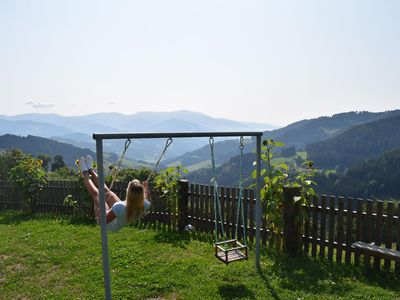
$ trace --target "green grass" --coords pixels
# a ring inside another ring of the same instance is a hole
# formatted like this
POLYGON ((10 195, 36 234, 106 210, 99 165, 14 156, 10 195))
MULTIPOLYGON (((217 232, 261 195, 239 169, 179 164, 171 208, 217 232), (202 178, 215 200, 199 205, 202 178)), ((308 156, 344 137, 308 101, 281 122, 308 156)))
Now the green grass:
POLYGON ((295 162, 298 157, 302 158, 304 161, 307 157, 307 152, 303 151, 304 152, 296 152, 296 155, 289 157, 276 157, 271 160, 271 163, 275 165, 277 164, 284 163, 291 163, 295 162))
MULTIPOLYGON (((251 251, 249 260, 225 265, 213 257, 212 245, 207 236, 196 236, 165 231, 141 225, 125 228, 116 234, 109 234, 112 291, 114 299, 145 299, 149 298, 168 299, 335 299, 339 298, 358 299, 393 299, 400 298, 400 285, 393 273, 373 273, 366 275, 363 269, 333 265, 324 261, 315 260, 308 258, 289 258, 269 252, 263 253, 261 270, 257 271, 254 266, 254 255, 251 251)), ((0 299, 102 299, 104 294, 101 252, 100 228, 90 223, 68 218, 60 218, 28 215, 12 212, 1 212, 0 217, 0 299)))
MULTIPOLYGON (((195 171, 204 168, 211 168, 211 164, 210 160, 206 160, 190 165, 183 166, 190 172, 195 171)), ((171 163, 170 164, 169 162, 168 167, 172 166, 176 166, 181 164, 181 161, 176 161, 171 163)))
POLYGON ((209 160, 205 160, 207 161, 204 161, 191 165, 187 167, 187 170, 191 172, 194 171, 204 168, 211 168, 211 162, 209 160))

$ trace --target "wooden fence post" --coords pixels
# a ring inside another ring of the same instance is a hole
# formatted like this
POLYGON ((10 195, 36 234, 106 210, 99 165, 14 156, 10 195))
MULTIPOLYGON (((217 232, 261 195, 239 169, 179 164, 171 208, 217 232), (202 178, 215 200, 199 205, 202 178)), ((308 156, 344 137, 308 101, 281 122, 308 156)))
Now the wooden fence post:
POLYGON ((300 187, 284 187, 283 194, 283 242, 284 252, 289 255, 294 256, 298 256, 301 252, 301 220, 300 215, 301 211, 300 202, 295 202, 293 198, 300 195, 300 187))
POLYGON ((183 231, 185 227, 188 223, 188 192, 189 184, 187 180, 180 180, 178 183, 178 229, 179 231, 183 231))

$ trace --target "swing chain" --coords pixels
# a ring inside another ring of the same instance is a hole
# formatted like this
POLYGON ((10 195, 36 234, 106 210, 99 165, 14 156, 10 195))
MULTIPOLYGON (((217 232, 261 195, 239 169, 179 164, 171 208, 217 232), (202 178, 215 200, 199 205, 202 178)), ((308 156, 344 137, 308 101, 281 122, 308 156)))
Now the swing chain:
POLYGON ((173 140, 170 136, 166 141, 165 146, 159 158, 155 164, 146 181, 148 182, 152 176, 155 172, 155 171, 159 164, 162 158, 165 154, 169 146, 172 144, 173 140))
POLYGON ((122 161, 131 143, 131 139, 128 138, 125 142, 124 147, 124 149, 118 162, 116 167, 111 169, 107 176, 112 175, 112 181, 109 188, 111 191, 116 180, 117 174, 122 163, 122 161))

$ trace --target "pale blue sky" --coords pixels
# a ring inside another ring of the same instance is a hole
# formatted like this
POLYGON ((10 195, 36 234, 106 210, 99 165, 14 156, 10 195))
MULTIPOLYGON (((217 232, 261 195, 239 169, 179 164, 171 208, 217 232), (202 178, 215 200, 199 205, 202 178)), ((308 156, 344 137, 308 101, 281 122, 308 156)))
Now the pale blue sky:
POLYGON ((68 115, 115 111, 129 114, 141 111, 169 111, 183 109, 194 110, 218 117, 283 125, 302 119, 352 110, 382 111, 400 108, 400 1, 351 1, 299 1, 148 1, 35 1, 1 0, 0 5, 0 91, 1 113, 11 115, 29 112, 51 112, 68 115))

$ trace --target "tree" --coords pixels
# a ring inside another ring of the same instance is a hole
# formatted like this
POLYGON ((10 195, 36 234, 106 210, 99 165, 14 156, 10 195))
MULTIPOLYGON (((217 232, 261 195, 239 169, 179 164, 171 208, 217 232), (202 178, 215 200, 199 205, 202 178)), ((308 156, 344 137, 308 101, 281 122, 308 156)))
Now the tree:
POLYGON ((151 172, 151 170, 147 168, 142 168, 140 169, 122 169, 118 171, 117 178, 115 178, 119 181, 127 182, 133 180, 133 179, 137 179, 142 182, 143 181, 147 180, 147 179, 151 172))
POLYGON ((57 170, 58 169, 65 167, 66 165, 62 156, 63 155, 55 155, 53 158, 53 162, 51 166, 51 171, 53 172, 57 170))
POLYGON ((49 165, 52 159, 50 155, 44 154, 40 154, 36 157, 41 160, 43 161, 42 166, 45 171, 48 171, 49 167, 49 165))
POLYGON ((24 155, 25 155, 21 150, 17 149, 8 149, 10 150, 5 150, 0 152, 0 179, 3 180, 8 180, 9 178, 9 173, 10 169, 16 165, 19 160, 23 159, 24 155))
POLYGON ((74 170, 70 169, 69 168, 65 166, 65 167, 58 168, 56 171, 48 173, 47 178, 48 176, 48 180, 67 180, 65 181, 72 180, 76 180, 77 178, 77 176, 81 176, 78 172, 78 175, 77 175, 74 170))
POLYGON ((282 149, 281 152, 281 156, 284 157, 291 157, 295 155, 296 155, 296 151, 294 146, 290 146, 292 147, 287 147, 282 149))

